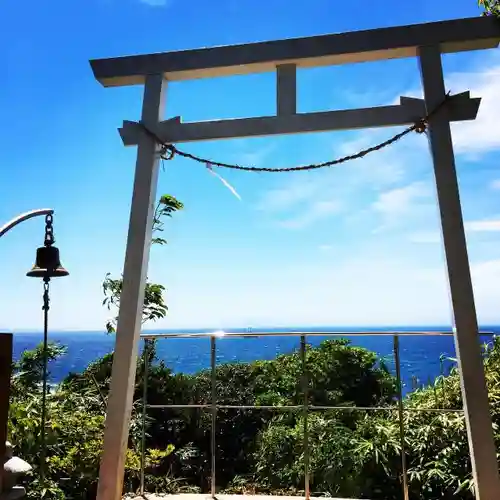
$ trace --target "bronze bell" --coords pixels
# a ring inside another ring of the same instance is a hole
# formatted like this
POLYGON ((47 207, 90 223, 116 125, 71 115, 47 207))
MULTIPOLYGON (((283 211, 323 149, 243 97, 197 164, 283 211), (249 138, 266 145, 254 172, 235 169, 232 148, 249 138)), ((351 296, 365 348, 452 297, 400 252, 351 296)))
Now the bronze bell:
POLYGON ((35 264, 31 270, 27 273, 27 277, 44 278, 61 277, 68 276, 69 272, 61 265, 58 248, 53 246, 44 246, 37 249, 36 260, 35 264))

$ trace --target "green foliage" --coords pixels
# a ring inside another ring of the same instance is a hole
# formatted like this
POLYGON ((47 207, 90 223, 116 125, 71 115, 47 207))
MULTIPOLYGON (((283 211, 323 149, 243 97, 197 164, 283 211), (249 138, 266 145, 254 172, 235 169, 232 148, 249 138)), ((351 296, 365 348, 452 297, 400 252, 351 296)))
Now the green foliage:
MULTIPOLYGON (((307 348, 306 362, 309 372, 309 392, 311 404, 343 404, 347 405, 376 404, 390 404, 394 395, 394 381, 387 372, 378 368, 375 354, 350 345, 345 341, 327 341, 317 348, 307 348)), ((209 488, 211 445, 211 414, 205 410, 160 409, 153 408, 148 411, 147 446, 163 449, 170 444, 175 445, 175 451, 164 466, 156 471, 159 475, 168 472, 172 477, 185 479, 176 486, 176 492, 189 486, 205 491, 209 488)), ((231 405, 301 404, 303 400, 302 387, 299 382, 302 365, 301 355, 297 352, 269 361, 223 364, 216 368, 216 389, 218 403, 231 405)), ((276 413, 272 411, 239 409, 219 409, 217 416, 216 437, 217 445, 217 481, 223 487, 227 487, 236 478, 256 478, 256 467, 259 463, 259 454, 265 456, 264 451, 258 448, 263 440, 258 436, 276 423, 276 413)), ((192 376, 172 373, 162 362, 155 361, 149 369, 148 388, 148 403, 154 405, 195 403, 211 404, 211 373, 208 369, 192 376)), ((73 390, 83 394, 93 390, 96 383, 106 398, 111 372, 112 354, 91 365, 82 374, 69 377, 62 386, 72 385, 73 390)), ((143 384, 143 358, 146 354, 154 362, 154 348, 143 354, 137 365, 137 381, 134 398, 141 399, 143 384)), ((300 429, 300 415, 292 414, 282 415, 281 426, 300 429)), ((262 472, 256 488, 275 491, 277 484, 264 481, 262 472)), ((352 425, 353 415, 345 416, 338 413, 339 425, 352 425)), ((284 480, 282 487, 286 491, 297 490, 298 486, 284 480)), ((131 442, 136 442, 135 434, 140 433, 141 428, 131 425, 131 442)), ((300 482, 300 476, 297 469, 294 476, 300 482)))
MULTIPOLYGON (((164 285, 150 283, 146 280, 142 322, 155 321, 164 317, 168 310, 164 300, 163 293, 165 289, 164 285)), ((123 285, 123 279, 112 279, 108 272, 102 286, 105 296, 103 303, 109 310, 119 308, 120 298, 123 285)), ((115 333, 117 317, 106 323, 106 329, 108 333, 115 333)))
MULTIPOLYGON (((378 363, 374 353, 342 341, 328 341, 315 348, 307 347, 305 359, 309 382, 307 388, 309 404, 315 406, 341 406, 349 410, 310 411, 306 419, 301 407, 305 397, 300 377, 303 360, 298 352, 279 356, 275 360, 225 364, 216 368, 217 403, 227 405, 287 405, 295 407, 287 411, 256 409, 218 409, 216 430, 217 454, 217 488, 226 493, 303 494, 305 457, 304 432, 307 425, 311 493, 317 496, 398 500, 402 498, 401 442, 397 408, 394 403, 395 379, 378 363), (377 411, 367 411, 360 408, 367 406, 384 407, 377 411)), ((47 443, 47 478, 43 485, 38 482, 40 402, 36 367, 42 351, 38 348, 18 363, 14 377, 16 388, 11 405, 10 438, 16 445, 16 453, 36 468, 26 483, 31 498, 64 498, 87 500, 95 496, 113 354, 108 355, 93 363, 81 374, 72 374, 48 395, 47 443)), ((406 397, 404 403, 405 452, 408 469, 410 498, 474 500, 474 493, 463 413, 453 411, 462 407, 458 370, 452 369, 449 375, 442 375, 430 386, 418 389, 406 397), (443 407, 447 413, 431 411, 443 407)), ((148 491, 170 493, 208 491, 210 486, 212 413, 207 409, 149 408, 146 422, 146 487, 148 491)), ((125 491, 136 492, 140 481, 140 446, 143 428, 141 419, 145 356, 150 362, 148 385, 148 403, 152 405, 179 404, 211 405, 211 371, 205 370, 193 375, 175 374, 161 361, 156 359, 154 342, 138 361, 132 420, 126 464, 125 491)), ((496 339, 485 348, 485 371, 490 395, 495 437, 500 449, 500 340, 496 339)))
MULTIPOLYGON (((151 283, 146 280, 142 322, 155 321, 164 317, 167 313, 168 309, 164 297, 165 287, 160 284, 151 283)), ((162 233, 164 230, 164 217, 171 217, 174 212, 183 209, 184 205, 174 197, 170 195, 162 195, 159 200, 154 210, 152 231, 153 233, 152 244, 163 245, 168 242, 163 238, 154 236, 157 233, 162 233)), ((117 279, 112 278, 109 272, 105 278, 102 285, 104 296, 103 304, 110 310, 119 310, 120 300, 123 284, 123 278, 117 279)), ((116 328, 117 316, 106 322, 106 331, 109 333, 114 333, 116 328)))
MULTIPOLYGON (((183 209, 184 207, 183 203, 178 200, 174 197, 170 195, 162 195, 155 209, 153 216, 153 233, 162 233, 164 230, 164 217, 171 217, 174 212, 183 209)), ((167 241, 160 237, 153 237, 152 244, 158 244, 163 245, 167 243, 167 241)))
POLYGON ((500 0, 478 0, 478 5, 484 9, 484 11, 483 15, 488 15, 493 16, 500 17, 500 0))
MULTIPOLYGON (((37 367, 43 357, 43 346, 38 346, 35 350, 24 353, 21 360, 16 365, 16 371, 21 367, 25 370, 14 375, 16 389, 10 405, 9 436, 16 447, 16 454, 30 463, 34 468, 33 473, 25 480, 29 498, 61 499, 65 498, 84 499, 95 498, 99 466, 101 456, 105 421, 105 407, 102 400, 101 388, 95 376, 99 363, 92 365, 89 373, 83 373, 84 383, 80 383, 79 377, 71 377, 47 394, 46 451, 46 479, 42 482, 39 477, 41 443, 40 438, 41 392, 37 388, 41 381, 41 374, 37 367)), ((127 452, 125 486, 128 491, 135 491, 139 483, 139 441, 137 429, 141 429, 140 417, 141 407, 135 402, 131 424, 130 448, 127 452)), ((146 475, 149 479, 150 472, 161 466, 174 449, 173 444, 161 448, 150 448, 145 457, 146 475)), ((54 362, 63 351, 59 346, 49 345, 50 359, 54 362)))
MULTIPOLYGON (((33 350, 23 352, 19 360, 13 364, 13 369, 14 375, 11 386, 11 390, 15 393, 21 391, 39 392, 41 387, 44 359, 44 351, 42 343, 33 350)), ((48 362, 53 361, 62 355, 66 353, 66 348, 62 346, 53 343, 49 343, 47 347, 47 352, 46 354, 48 362)), ((48 376, 50 380, 50 370, 48 376)))

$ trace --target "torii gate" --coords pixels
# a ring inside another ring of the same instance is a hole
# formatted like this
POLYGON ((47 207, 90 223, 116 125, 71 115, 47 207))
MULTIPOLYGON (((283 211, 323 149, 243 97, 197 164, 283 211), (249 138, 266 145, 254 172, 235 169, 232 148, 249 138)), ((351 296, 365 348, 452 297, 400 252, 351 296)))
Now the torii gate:
MULTIPOLYGON (((104 86, 145 85, 141 121, 165 143, 170 143, 335 130, 342 130, 411 124, 439 105, 445 97, 441 54, 497 47, 500 41, 500 23, 494 18, 482 17, 329 35, 221 47, 95 60, 90 62, 95 78, 104 86), (296 68, 303 68, 417 56, 419 62, 425 100, 401 98, 400 105, 315 113, 296 113, 296 68), (176 119, 163 121, 166 82, 271 71, 277 71, 277 116, 189 123, 176 119)), ((476 119, 480 99, 471 99, 467 93, 454 97, 431 119, 428 134, 434 169, 455 326, 454 332, 469 445, 477 498, 481 500, 498 500, 500 496, 500 481, 479 340, 477 321, 449 121, 476 119)), ((159 168, 159 145, 135 123, 125 122, 120 132, 125 146, 138 145, 135 176, 118 323, 98 491, 97 500, 120 500, 122 493, 124 468, 136 368, 146 273, 148 265, 153 213, 159 168)))

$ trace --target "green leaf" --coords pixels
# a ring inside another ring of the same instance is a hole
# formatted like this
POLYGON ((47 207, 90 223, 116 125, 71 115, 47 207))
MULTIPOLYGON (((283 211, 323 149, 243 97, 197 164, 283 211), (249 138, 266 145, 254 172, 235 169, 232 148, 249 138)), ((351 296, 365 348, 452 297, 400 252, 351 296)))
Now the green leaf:
MULTIPOLYGON (((142 324, 151 321, 157 321, 165 317, 168 311, 164 296, 165 288, 163 285, 151 283, 146 279, 145 294, 143 309, 142 324)), ((155 233, 164 231, 163 222, 163 217, 171 217, 173 212, 183 209, 184 205, 173 196, 165 194, 161 196, 154 211, 152 232, 155 233)), ((102 288, 104 296, 102 304, 110 310, 119 310, 120 304, 120 298, 123 286, 123 279, 115 279, 111 277, 110 273, 107 273, 102 284, 102 288)), ((105 326, 107 333, 116 333, 117 315, 106 322, 105 326)), ((154 236, 151 243, 161 246, 167 244, 167 240, 163 238, 154 236)))

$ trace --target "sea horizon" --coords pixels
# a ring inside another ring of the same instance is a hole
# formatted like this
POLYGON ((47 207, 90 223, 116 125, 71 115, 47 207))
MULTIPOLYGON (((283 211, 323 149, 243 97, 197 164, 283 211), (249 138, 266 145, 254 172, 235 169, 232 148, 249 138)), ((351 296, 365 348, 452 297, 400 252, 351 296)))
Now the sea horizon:
MULTIPOLYGON (((315 347, 325 340, 335 338, 346 338, 355 346, 363 347, 376 353, 379 360, 383 360, 394 373, 393 340, 392 335, 382 335, 383 332, 399 332, 408 334, 400 337, 401 370, 405 394, 418 381, 419 385, 428 384, 441 374, 447 374, 454 365, 455 349, 452 335, 411 335, 412 332, 424 331, 451 332, 451 326, 433 325, 409 326, 392 325, 388 326, 343 326, 274 327, 153 329, 142 330, 146 334, 163 333, 177 333, 246 332, 250 328, 252 333, 267 332, 294 332, 307 331, 319 333, 328 332, 339 335, 317 335, 308 337, 307 342, 315 347), (348 335, 355 331, 371 332, 366 335, 348 335)), ((68 352, 50 365, 51 383, 59 383, 70 373, 80 373, 92 362, 111 352, 115 341, 114 335, 98 330, 61 331, 51 330, 49 334, 49 340, 65 346, 68 352)), ((291 353, 299 347, 299 336, 275 336, 271 334, 259 337, 217 337, 217 364, 232 362, 250 362, 258 360, 270 360, 281 354, 291 353)), ((157 354, 174 373, 192 374, 210 367, 210 345, 208 337, 181 337, 158 339, 157 354)), ((18 360, 23 351, 35 348, 43 340, 42 332, 13 331, 14 360, 18 360)), ((500 334, 500 325, 482 325, 479 330, 488 334, 480 336, 482 343, 491 340, 490 334, 500 334)))
MULTIPOLYGON (((250 325, 244 326, 236 326, 220 327, 216 326, 206 327, 150 328, 141 330, 141 333, 206 333, 223 331, 224 332, 243 332, 249 329, 255 332, 273 331, 271 332, 281 331, 285 332, 292 331, 331 331, 337 333, 363 331, 376 333, 385 331, 396 332, 401 331, 402 333, 415 331, 442 332, 453 332, 453 326, 441 324, 405 324, 407 325, 394 324, 372 325, 374 324, 344 325, 323 325, 292 325, 254 326, 250 325)), ((48 333, 59 334, 94 333, 100 333, 109 334, 103 329, 67 329, 50 329, 48 333)), ((5 333, 11 333, 15 335, 36 334, 44 334, 41 329, 18 328, 12 329, 4 328, 0 328, 0 332, 5 333)), ((500 324, 484 324, 479 326, 479 331, 489 333, 500 333, 500 324)))

